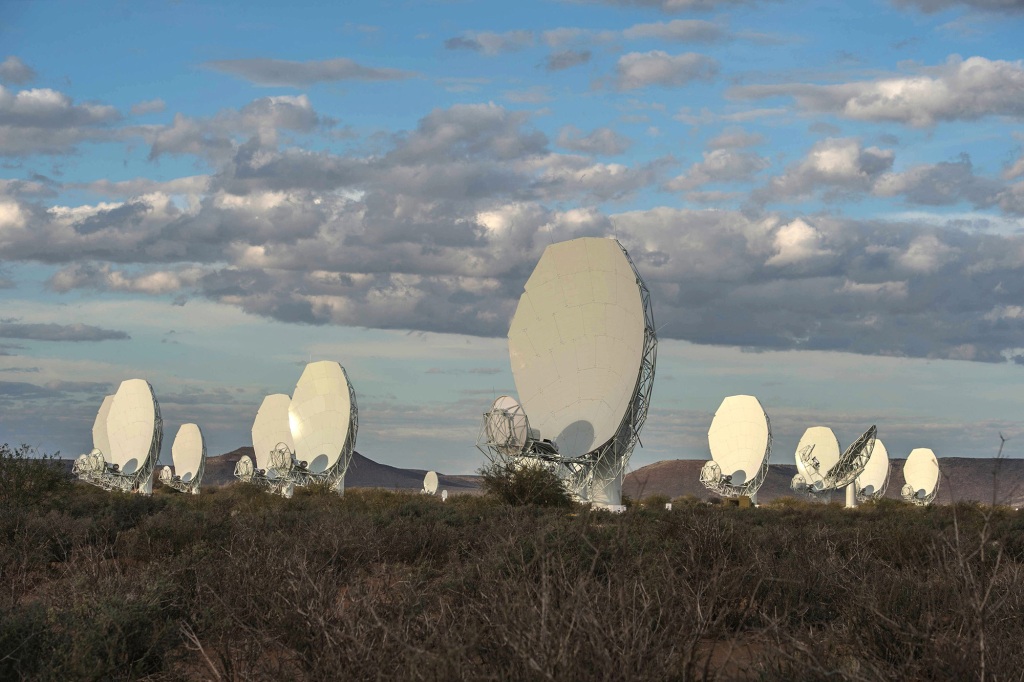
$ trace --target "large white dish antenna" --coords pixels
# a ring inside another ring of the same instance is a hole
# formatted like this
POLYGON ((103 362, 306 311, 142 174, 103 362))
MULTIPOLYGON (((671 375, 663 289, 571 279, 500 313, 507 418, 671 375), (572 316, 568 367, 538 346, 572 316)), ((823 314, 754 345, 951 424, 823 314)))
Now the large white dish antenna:
POLYGON ((428 471, 424 480, 424 491, 426 494, 433 495, 437 492, 439 482, 437 473, 433 471, 428 471))
POLYGON ((807 429, 798 443, 795 458, 798 472, 797 476, 802 479, 809 492, 818 493, 825 492, 824 478, 828 473, 840 460, 840 450, 838 440, 830 427, 816 426, 807 429))
POLYGON ((885 493, 887 487, 890 471, 890 463, 886 447, 881 440, 876 439, 872 453, 866 467, 856 480, 856 487, 858 499, 865 501, 873 499, 880 499, 885 493))
POLYGON ((257 469, 265 471, 268 476, 273 476, 271 465, 271 453, 277 449, 278 445, 283 443, 290 452, 295 451, 289 421, 289 406, 292 399, 286 394, 273 394, 265 397, 258 411, 252 427, 252 439, 257 469))
POLYGON ((757 398, 749 395, 739 395, 725 398, 716 413, 708 433, 709 448, 713 459, 720 469, 723 477, 729 477, 731 486, 741 486, 757 476, 764 462, 770 453, 770 429, 767 417, 757 398))
POLYGON ((906 483, 902 491, 902 498, 916 504, 925 505, 930 504, 937 494, 939 482, 939 468, 936 456, 930 448, 918 448, 911 451, 904 466, 904 476, 906 483))
POLYGON ((107 428, 110 445, 110 454, 103 453, 110 464, 117 467, 117 473, 124 475, 134 474, 152 464, 158 456, 162 431, 159 409, 152 387, 147 381, 140 379, 130 379, 122 382, 113 398, 107 420, 107 428))
POLYGON ((294 444, 295 460, 305 463, 305 467, 311 474, 319 474, 327 471, 335 465, 346 449, 352 410, 350 395, 351 388, 346 373, 339 363, 331 361, 318 361, 307 365, 296 385, 288 410, 289 423, 294 444))
POLYGON ((200 428, 194 422, 181 425, 172 444, 172 458, 175 475, 180 478, 181 482, 187 484, 192 482, 200 472, 206 456, 206 447, 203 435, 200 428))
POLYGON ((92 429, 93 448, 103 454, 104 458, 110 457, 111 452, 108 432, 107 421, 112 404, 114 399, 114 395, 108 395, 103 400, 96 416, 92 429))
POLYGON ((616 436, 637 391, 642 362, 645 356, 645 309, 637 274, 617 241, 609 239, 581 238, 548 246, 526 284, 508 332, 511 365, 518 395, 533 428, 539 430, 541 438, 554 440, 563 459, 577 457, 593 451, 616 436))

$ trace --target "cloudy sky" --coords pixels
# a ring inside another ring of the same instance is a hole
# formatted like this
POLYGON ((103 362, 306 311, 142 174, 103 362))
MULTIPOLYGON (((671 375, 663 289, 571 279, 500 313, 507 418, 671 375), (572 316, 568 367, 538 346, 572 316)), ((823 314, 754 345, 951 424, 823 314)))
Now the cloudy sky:
POLYGON ((263 394, 289 391, 309 359, 338 359, 348 370, 361 404, 358 450, 380 462, 469 473, 481 464, 474 446, 481 414, 495 396, 514 390, 504 336, 522 286, 546 245, 578 236, 616 236, 650 285, 661 340, 652 411, 632 464, 706 456, 706 430, 717 404, 729 393, 755 393, 772 416, 776 462, 789 462, 804 427, 831 424, 844 445, 874 422, 893 457, 930 446, 941 456, 989 456, 1006 434, 1009 455, 1024 456, 1024 3, 1019 0, 884 0, 855 3, 717 0, 527 0, 505 3, 411 0, 288 7, 276 2, 4 2, 0 16, 0 442, 24 442, 72 456, 88 450, 94 411, 122 379, 141 376, 153 383, 165 418, 164 462, 179 423, 198 421, 214 454, 250 444, 249 429, 263 394))

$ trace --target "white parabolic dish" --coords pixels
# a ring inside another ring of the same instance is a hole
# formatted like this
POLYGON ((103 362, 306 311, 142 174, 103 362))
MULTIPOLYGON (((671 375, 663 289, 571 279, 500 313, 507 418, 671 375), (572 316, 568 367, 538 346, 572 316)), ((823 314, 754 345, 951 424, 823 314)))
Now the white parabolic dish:
POLYGON ((595 450, 615 436, 637 389, 644 351, 645 327, 644 309, 636 274, 618 243, 614 239, 581 238, 548 246, 525 286, 508 333, 511 364, 517 392, 532 427, 539 430, 541 438, 554 440, 562 457, 574 458, 595 450))
POLYGON ((252 439, 257 468, 269 472, 270 466, 270 454, 280 443, 284 443, 290 451, 295 451, 289 423, 289 407, 291 399, 287 394, 273 394, 265 397, 258 411, 252 427, 252 439))
POLYGON ((439 484, 437 472, 432 471, 428 471, 424 480, 424 491, 428 494, 432 495, 436 493, 439 484))
POLYGON ((93 448, 100 451, 106 459, 111 456, 107 422, 112 403, 115 395, 108 395, 104 399, 98 411, 92 430, 93 448))
POLYGON ((814 480, 825 476, 839 461, 841 455, 837 438, 830 427, 816 426, 807 429, 798 443, 796 453, 796 465, 799 473, 809 485, 816 490, 821 490, 821 482, 814 480), (804 464, 801 455, 806 449, 810 457, 817 461, 818 467, 814 470, 809 470, 804 464))
POLYGON ((937 459, 933 451, 928 448, 918 448, 911 451, 904 466, 904 475, 906 483, 913 488, 915 496, 919 498, 925 498, 933 493, 938 482, 939 472, 937 459))
POLYGON ((288 412, 296 460, 305 462, 309 472, 316 474, 325 472, 337 463, 346 445, 351 417, 351 404, 349 384, 346 374, 339 363, 332 361, 318 361, 307 365, 296 385, 288 412))
POLYGON ((744 484, 758 472, 766 456, 769 442, 769 427, 763 408, 755 397, 747 395, 726 397, 716 412, 708 433, 709 446, 713 460, 719 465, 723 476, 732 476, 731 485, 738 486, 744 484))
POLYGON ((856 482, 857 489, 868 495, 873 495, 883 487, 889 474, 889 459, 887 451, 881 440, 876 439, 872 453, 866 466, 862 473, 857 477, 856 482))
POLYGON ((110 445, 110 454, 104 453, 105 457, 110 464, 117 465, 121 474, 130 475, 138 471, 146 462, 154 442, 157 412, 156 399, 150 384, 142 379, 130 379, 122 382, 113 398, 107 420, 107 428, 110 445))
POLYGON ((204 442, 202 433, 198 425, 191 423, 181 425, 172 444, 172 458, 175 474, 185 483, 192 481, 198 471, 202 461, 204 449, 204 442))

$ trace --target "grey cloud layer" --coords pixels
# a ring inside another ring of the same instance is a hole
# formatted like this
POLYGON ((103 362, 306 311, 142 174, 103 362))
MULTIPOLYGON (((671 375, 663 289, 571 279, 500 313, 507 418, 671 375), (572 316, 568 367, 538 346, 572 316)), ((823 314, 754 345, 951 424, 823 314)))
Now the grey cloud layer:
POLYGON ((80 142, 109 136, 108 125, 118 120, 121 114, 112 106, 98 104, 75 104, 69 96, 51 89, 32 89, 15 92, 0 85, 0 156, 23 156, 33 154, 57 154, 72 151, 80 142))
MULTIPOLYGON (((428 113, 413 130, 393 135, 382 150, 371 155, 315 153, 284 145, 277 128, 311 129, 321 118, 303 98, 266 98, 241 110, 150 129, 152 145, 216 159, 215 174, 168 183, 100 183, 93 191, 122 192, 123 201, 92 206, 46 208, 39 197, 5 185, 0 200, 0 257, 14 261, 42 261, 59 266, 49 283, 54 290, 94 289, 173 297, 202 297, 285 321, 503 336, 522 286, 543 249, 550 243, 581 236, 617 236, 628 249, 654 291, 656 315, 665 337, 764 348, 808 348, 995 361, 1016 353, 1024 334, 1024 237, 921 225, 749 211, 660 209, 610 214, 592 206, 663 183, 674 162, 665 158, 641 166, 600 162, 592 155, 615 152, 627 143, 604 130, 566 130, 559 143, 576 147, 571 155, 552 152, 549 138, 531 126, 530 115, 491 104, 453 106, 428 113), (223 139, 216 156, 193 141, 223 139)), ((936 195, 943 182, 963 183, 964 168, 919 169, 893 173, 893 152, 845 138, 829 138, 767 183, 774 193, 800 196, 822 192, 884 193, 921 203, 936 195)), ((681 177, 679 189, 747 177, 767 162, 745 148, 759 140, 734 128, 681 177)), ((1003 185, 992 197, 1022 198, 1003 185)))
POLYGON ((942 121, 967 121, 998 115, 1019 118, 1024 117, 1024 62, 992 60, 976 56, 965 59, 953 54, 943 65, 923 69, 915 74, 886 76, 875 80, 826 85, 804 83, 743 86, 732 88, 729 93, 735 99, 753 100, 777 97, 792 97, 800 109, 817 113, 831 113, 854 120, 896 122, 916 127, 926 127, 942 121))
POLYGON ((377 81, 398 80, 413 77, 413 73, 391 68, 367 67, 347 58, 341 58, 319 61, 295 61, 261 58, 252 59, 218 60, 205 63, 206 67, 219 72, 239 77, 257 85, 266 86, 279 86, 302 87, 316 83, 349 80, 377 81))
POLYGON ((45 341, 69 341, 73 342, 90 341, 117 340, 130 339, 129 335, 122 331, 105 329, 98 327, 79 323, 67 325, 52 323, 34 323, 0 322, 0 338, 45 341))
POLYGON ((10 55, 2 62, 0 62, 0 81, 17 85, 23 85, 35 79, 36 75, 35 71, 16 56, 10 55))

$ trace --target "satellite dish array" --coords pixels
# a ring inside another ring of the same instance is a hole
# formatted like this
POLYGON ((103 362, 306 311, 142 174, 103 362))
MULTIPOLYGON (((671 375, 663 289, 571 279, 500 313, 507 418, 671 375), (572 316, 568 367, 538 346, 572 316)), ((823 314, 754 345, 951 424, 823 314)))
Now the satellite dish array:
POLYGON ((122 382, 114 395, 104 397, 93 426, 93 451, 77 457, 72 472, 81 480, 105 489, 144 494, 152 494, 152 473, 161 448, 163 427, 159 406, 151 385, 143 379, 129 379, 122 382))
MULTIPOLYGON (((738 395, 725 398, 716 412, 708 433, 708 442, 712 457, 703 467, 700 476, 701 483, 714 493, 727 498, 747 496, 756 503, 756 495, 768 472, 772 439, 770 421, 758 400, 754 396, 738 395)), ((890 468, 887 449, 877 437, 876 427, 872 426, 840 455, 838 439, 829 427, 815 426, 806 430, 797 446, 795 459, 798 471, 791 484, 792 490, 817 497, 845 488, 847 492, 847 506, 882 498, 887 490, 890 468)), ((912 452, 903 469, 907 483, 902 490, 902 499, 925 506, 934 500, 938 489, 938 461, 930 449, 917 449, 912 452)))
POLYGON ((484 415, 477 446, 489 459, 512 467, 539 464, 554 470, 577 500, 620 510, 623 474, 647 415, 655 371, 657 341, 649 292, 626 251, 615 239, 580 238, 547 246, 526 284, 508 332, 510 360, 518 397, 500 396, 484 415))
POLYGON ((808 428, 798 444, 795 457, 798 472, 791 481, 791 489, 795 492, 816 496, 824 495, 840 489, 847 489, 847 506, 856 506, 857 498, 856 481, 867 466, 875 446, 877 430, 873 425, 850 445, 843 453, 839 454, 838 441, 830 428, 821 426, 808 428))
POLYGON ((159 479, 162 484, 178 491, 193 494, 198 494, 205 467, 207 450, 204 437, 199 426, 193 423, 182 424, 179 429, 172 445, 172 455, 173 469, 165 465, 160 472, 159 479))
MULTIPOLYGON (((615 239, 580 238, 548 246, 526 284, 508 332, 510 360, 519 400, 500 395, 485 414, 477 446, 490 460, 510 467, 543 466, 557 473, 577 500, 620 511, 623 474, 647 416, 655 373, 657 341, 649 292, 624 247, 615 239)), ((275 393, 264 398, 251 429, 256 462, 244 455, 235 466, 234 476, 290 499, 296 487, 322 482, 341 494, 359 428, 356 395, 343 366, 330 360, 307 364, 291 396, 275 393)), ((110 490, 151 494, 153 469, 162 441, 162 418, 151 384, 141 379, 129 379, 102 402, 93 427, 93 451, 78 458, 72 471, 82 480, 110 490)), ((756 397, 741 394, 723 399, 707 432, 711 458, 700 471, 701 484, 723 497, 755 497, 768 472, 772 441, 770 420, 756 397)), ((873 425, 840 455, 838 441, 829 427, 817 426, 806 429, 796 448, 797 475, 791 481, 791 489, 816 497, 846 487, 848 507, 884 496, 890 471, 888 454, 873 425)), ((163 467, 160 482, 179 491, 197 494, 205 467, 206 444, 197 424, 183 424, 172 446, 174 469, 163 467)), ((931 449, 913 449, 905 465, 902 499, 920 505, 930 504, 938 493, 939 465, 931 449)), ((437 495, 438 475, 433 471, 426 473, 422 493, 437 495)))
POLYGON ((318 483, 325 484, 339 494, 344 494, 344 477, 353 455, 358 428, 358 411, 355 393, 345 370, 338 362, 318 361, 306 365, 291 397, 281 394, 267 395, 259 409, 251 431, 256 464, 247 456, 241 457, 233 473, 238 479, 264 487, 270 492, 291 498, 295 487, 318 483))

